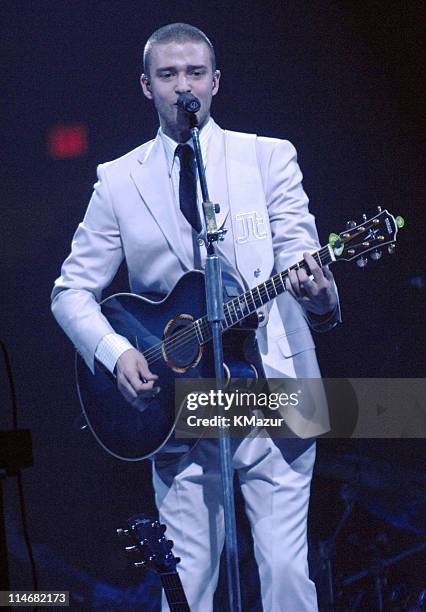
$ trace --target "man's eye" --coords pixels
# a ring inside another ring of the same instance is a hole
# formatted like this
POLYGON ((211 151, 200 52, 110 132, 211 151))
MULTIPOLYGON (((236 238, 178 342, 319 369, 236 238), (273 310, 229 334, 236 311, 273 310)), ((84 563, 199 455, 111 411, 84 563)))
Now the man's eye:
POLYGON ((160 78, 167 79, 172 77, 172 73, 170 72, 165 72, 167 73, 163 73, 159 76, 162 77, 160 78))

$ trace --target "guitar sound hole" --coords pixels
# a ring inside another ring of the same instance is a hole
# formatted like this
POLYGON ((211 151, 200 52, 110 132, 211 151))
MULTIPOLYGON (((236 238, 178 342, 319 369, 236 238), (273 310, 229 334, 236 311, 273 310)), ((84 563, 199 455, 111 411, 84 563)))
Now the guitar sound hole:
POLYGON ((181 315, 171 320, 166 327, 163 339, 163 356, 168 364, 173 370, 180 371, 184 371, 197 364, 201 356, 201 349, 193 323, 193 319, 188 315, 181 315))

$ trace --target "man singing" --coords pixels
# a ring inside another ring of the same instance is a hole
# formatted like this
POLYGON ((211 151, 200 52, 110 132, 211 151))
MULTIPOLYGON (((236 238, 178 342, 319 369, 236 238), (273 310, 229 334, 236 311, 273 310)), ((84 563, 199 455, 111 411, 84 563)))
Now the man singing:
MULTIPOLYGON (((268 323, 256 331, 264 369, 267 377, 320 378, 311 331, 328 331, 340 318, 337 294, 330 270, 320 267, 309 253, 320 248, 313 216, 309 213, 294 147, 287 141, 221 130, 210 116, 211 99, 218 93, 220 80, 212 44, 205 34, 191 25, 176 23, 158 29, 147 41, 144 52, 144 72, 141 77, 142 92, 156 107, 160 126, 156 137, 120 158, 98 167, 98 178, 87 212, 73 239, 71 253, 65 261, 52 293, 52 311, 92 371, 96 360, 115 373, 119 390, 130 403, 140 395, 150 395, 161 382, 138 350, 125 338, 116 333, 99 309, 102 291, 111 283, 122 260, 126 260, 132 293, 167 295, 185 272, 205 267, 200 187, 195 185, 190 206, 182 185, 194 160, 188 114, 177 104, 183 94, 191 93, 202 103, 197 115, 200 132, 200 140, 211 201, 219 203, 218 226, 228 229, 225 241, 218 246, 223 268, 238 274, 250 288, 305 257, 311 274, 302 269, 290 271, 286 292, 273 301, 268 313, 268 323)), ((232 465, 238 474, 253 535, 255 555, 259 570, 263 608, 268 612, 312 612, 317 609, 315 586, 307 573, 307 512, 316 445, 311 438, 328 429, 327 413, 297 415, 291 428, 302 438, 274 440, 263 437, 233 441, 232 465)), ((174 553, 182 559, 179 570, 191 611, 211 612, 224 540, 224 522, 217 440, 202 440, 188 451, 175 454, 163 449, 153 460, 153 479, 160 519, 166 523, 169 537, 175 541, 174 553)))

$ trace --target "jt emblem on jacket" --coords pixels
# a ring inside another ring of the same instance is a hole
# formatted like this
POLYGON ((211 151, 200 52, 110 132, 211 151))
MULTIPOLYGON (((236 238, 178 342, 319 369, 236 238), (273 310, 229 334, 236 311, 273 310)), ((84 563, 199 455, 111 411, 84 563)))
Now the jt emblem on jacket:
POLYGON ((237 225, 242 229, 242 233, 237 236, 237 243, 243 244, 257 240, 263 240, 267 238, 268 234, 265 227, 265 219, 259 215, 256 211, 249 211, 251 212, 237 214, 235 218, 237 222, 241 222, 237 225))

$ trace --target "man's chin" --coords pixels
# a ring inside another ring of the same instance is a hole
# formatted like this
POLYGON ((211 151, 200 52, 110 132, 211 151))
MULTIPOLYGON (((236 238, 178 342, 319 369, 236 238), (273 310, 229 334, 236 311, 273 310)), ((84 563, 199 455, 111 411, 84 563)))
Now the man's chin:
MULTIPOLYGON (((169 121, 165 122, 160 121, 160 123, 164 132, 172 137, 181 141, 182 142, 187 140, 190 138, 191 120, 191 114, 178 110, 173 118, 172 116, 169 121)), ((197 125, 201 130, 208 121, 210 115, 197 113, 197 125)))

